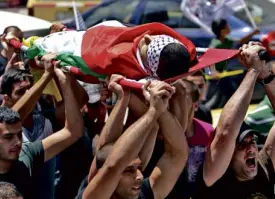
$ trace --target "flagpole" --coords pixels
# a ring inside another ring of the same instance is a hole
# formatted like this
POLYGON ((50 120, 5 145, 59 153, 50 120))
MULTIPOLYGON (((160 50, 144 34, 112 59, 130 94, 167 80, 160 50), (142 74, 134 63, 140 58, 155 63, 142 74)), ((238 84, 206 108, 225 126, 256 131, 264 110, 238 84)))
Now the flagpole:
POLYGON ((77 10, 75 1, 74 0, 72 1, 73 7, 74 16, 76 25, 76 30, 80 30, 80 26, 77 15, 77 10))
POLYGON ((251 23, 253 28, 256 29, 258 28, 255 22, 255 21, 252 16, 247 6, 247 5, 244 0, 241 0, 244 6, 245 11, 251 23))

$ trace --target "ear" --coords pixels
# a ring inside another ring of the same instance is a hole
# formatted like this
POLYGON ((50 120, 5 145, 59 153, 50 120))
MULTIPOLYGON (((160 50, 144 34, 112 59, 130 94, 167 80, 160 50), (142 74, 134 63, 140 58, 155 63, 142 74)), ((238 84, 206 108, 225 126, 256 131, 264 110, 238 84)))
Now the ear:
POLYGON ((3 96, 3 100, 2 104, 6 106, 10 106, 12 104, 11 99, 7 94, 4 94, 3 96))
POLYGON ((197 111, 199 108, 199 102, 195 102, 193 105, 194 111, 197 111))
POLYGON ((144 37, 146 45, 150 45, 149 44, 152 40, 153 38, 149 35, 147 33, 144 37))

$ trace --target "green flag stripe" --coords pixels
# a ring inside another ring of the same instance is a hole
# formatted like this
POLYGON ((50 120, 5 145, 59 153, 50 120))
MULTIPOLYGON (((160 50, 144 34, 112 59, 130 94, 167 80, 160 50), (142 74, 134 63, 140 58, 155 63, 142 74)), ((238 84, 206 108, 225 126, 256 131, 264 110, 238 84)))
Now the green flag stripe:
MULTIPOLYGON (((60 54, 56 56, 56 59, 61 61, 60 65, 63 66, 74 66, 79 68, 84 74, 91 75, 99 79, 104 79, 108 76, 107 75, 99 74, 91 70, 85 63, 81 57, 77 56, 75 56, 71 53, 60 53, 60 54)), ((42 56, 46 54, 48 52, 46 52, 41 48, 38 46, 34 45, 28 49, 26 53, 26 57, 29 59, 34 59, 34 57, 38 56, 42 56)))
POLYGON ((99 79, 104 79, 108 76, 100 74, 99 74, 91 70, 85 63, 82 58, 78 56, 74 56, 73 54, 69 53, 62 53, 58 55, 57 55, 56 59, 61 61, 61 66, 75 66, 79 68, 85 74, 91 75, 99 79))

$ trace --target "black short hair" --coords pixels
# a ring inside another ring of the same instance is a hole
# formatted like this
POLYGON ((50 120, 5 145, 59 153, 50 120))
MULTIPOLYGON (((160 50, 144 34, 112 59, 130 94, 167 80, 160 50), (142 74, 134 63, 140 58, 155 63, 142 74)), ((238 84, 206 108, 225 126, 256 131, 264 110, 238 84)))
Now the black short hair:
POLYGON ((15 186, 16 185, 14 185, 10 183, 1 181, 0 184, 0 198, 3 199, 14 199, 19 197, 23 197, 22 196, 15 186))
POLYGON ((220 34, 221 30, 222 30, 226 27, 227 23, 226 19, 221 19, 213 21, 211 26, 212 28, 213 33, 215 34, 218 39, 220 36, 220 34))
POLYGON ((158 67, 157 74, 161 80, 163 80, 171 78, 184 73, 188 72, 191 64, 190 63, 190 55, 187 49, 182 44, 176 43, 171 43, 164 47, 162 51, 161 50, 159 65, 158 67))
POLYGON ((191 76, 196 77, 201 77, 199 76, 203 77, 203 78, 206 82, 205 74, 200 70, 197 71, 191 74, 191 76))
POLYGON ((20 116, 18 112, 14 111, 10 108, 3 106, 4 107, 0 107, 0 123, 9 124, 15 124, 21 121, 20 116))
POLYGON ((15 26, 9 26, 5 28, 3 32, 3 34, 6 34, 12 31, 16 32, 16 34, 17 32, 19 36, 20 35, 18 39, 20 39, 21 42, 23 39, 23 33, 21 29, 19 27, 15 26))
POLYGON ((1 94, 6 94, 9 96, 11 96, 13 87, 14 84, 18 82, 28 80, 32 83, 33 79, 32 80, 32 75, 26 70, 12 68, 7 71, 6 71, 2 77, 1 88, 1 94))

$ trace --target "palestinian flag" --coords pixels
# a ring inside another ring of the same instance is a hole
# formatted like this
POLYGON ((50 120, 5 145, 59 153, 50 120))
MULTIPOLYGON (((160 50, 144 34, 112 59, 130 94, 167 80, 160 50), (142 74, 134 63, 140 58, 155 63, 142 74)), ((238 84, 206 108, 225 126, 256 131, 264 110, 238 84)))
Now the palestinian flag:
POLYGON ((61 66, 76 66, 85 74, 90 75, 98 79, 103 79, 113 74, 120 74, 130 79, 137 80, 150 76, 148 70, 143 68, 137 58, 137 53, 139 42, 146 34, 151 35, 167 35, 176 39, 186 47, 190 55, 192 66, 191 64, 190 72, 203 69, 203 68, 224 60, 228 59, 236 55, 239 52, 235 50, 209 49, 202 57, 198 59, 196 53, 196 49, 193 43, 189 40, 165 25, 158 23, 151 23, 133 27, 100 25, 91 28, 86 31, 67 31, 51 34, 35 41, 33 46, 27 51, 27 57, 31 59, 38 55, 42 55, 48 52, 58 53, 57 60, 61 60, 61 66))

